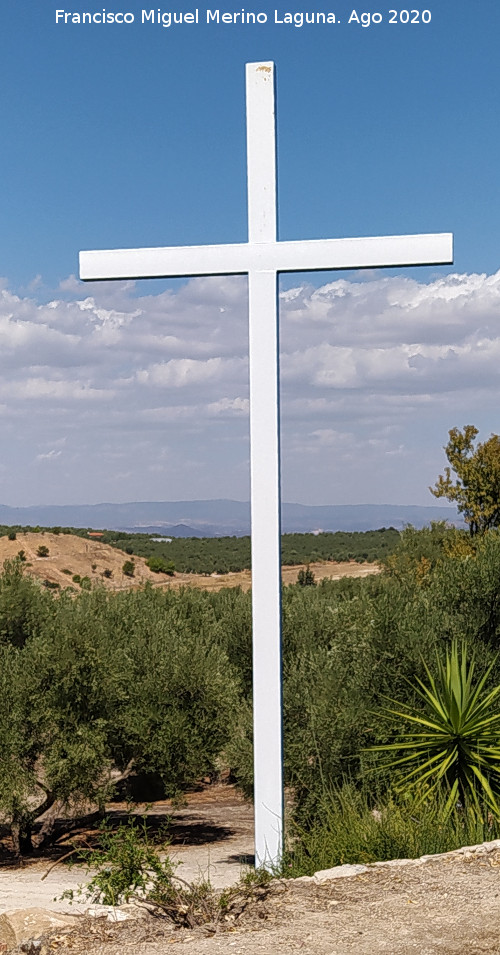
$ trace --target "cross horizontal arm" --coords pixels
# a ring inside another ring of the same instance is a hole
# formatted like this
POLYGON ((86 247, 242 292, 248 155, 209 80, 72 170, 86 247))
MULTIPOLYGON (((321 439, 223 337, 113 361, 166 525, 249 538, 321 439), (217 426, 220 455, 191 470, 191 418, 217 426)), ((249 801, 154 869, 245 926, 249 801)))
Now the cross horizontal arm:
POLYGON ((448 264, 453 262, 452 233, 416 235, 232 244, 223 245, 84 251, 80 253, 80 278, 87 281, 119 279, 185 277, 209 275, 244 274, 254 270, 261 271, 292 272, 448 264))

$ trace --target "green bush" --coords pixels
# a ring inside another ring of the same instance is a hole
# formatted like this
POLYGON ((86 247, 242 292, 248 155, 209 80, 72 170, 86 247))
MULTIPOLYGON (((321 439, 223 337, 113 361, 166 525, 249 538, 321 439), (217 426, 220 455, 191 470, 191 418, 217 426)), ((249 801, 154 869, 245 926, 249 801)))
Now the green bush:
POLYGON ((33 579, 23 573, 23 561, 19 557, 13 560, 4 561, 3 572, 0 576, 0 644, 5 643, 22 649, 28 640, 44 626, 45 617, 50 608, 41 589, 33 579))
POLYGON ((314 586, 316 582, 314 573, 310 569, 309 564, 305 569, 301 569, 298 574, 297 581, 298 585, 303 586, 314 586))
POLYGON ((37 556, 43 558, 48 556, 49 554, 49 548, 45 545, 40 545, 37 549, 37 556))
MULTIPOLYGON (((168 855, 161 859, 157 851, 167 845, 166 839, 160 846, 154 843, 148 833, 146 817, 140 822, 133 817, 113 831, 106 819, 100 826, 98 845, 91 849, 81 848, 77 849, 77 861, 86 864, 93 877, 77 891, 76 896, 83 896, 93 902, 114 906, 139 898, 164 896, 175 891, 172 881, 176 867, 168 855)), ((61 898, 73 901, 75 894, 73 890, 66 890, 61 898)))
POLYGON ((220 893, 205 878, 189 883, 175 874, 177 865, 164 850, 168 844, 162 830, 154 840, 148 831, 146 818, 139 822, 133 818, 113 831, 106 821, 101 825, 98 845, 92 849, 77 848, 72 861, 83 862, 93 877, 75 893, 72 889, 64 892, 62 898, 73 900, 77 896, 110 905, 115 905, 132 900, 147 903, 149 909, 181 927, 193 928, 204 923, 227 922, 228 916, 241 914, 242 907, 256 898, 262 899, 271 880, 270 874, 262 870, 243 876, 238 883, 220 893))
POLYGON ((135 573, 135 566, 134 561, 128 560, 124 562, 122 568, 122 572, 125 576, 129 577, 133 577, 135 573))
POLYGON ((175 565, 172 561, 168 562, 161 557, 151 555, 146 561, 146 566, 152 571, 156 573, 163 573, 172 576, 175 571, 175 565))
POLYGON ((0 614, 6 610, 0 654, 0 761, 9 771, 0 774, 0 811, 14 827, 37 815, 33 797, 41 789, 64 803, 70 813, 89 800, 102 806, 111 793, 111 770, 116 777, 122 771, 156 774, 162 782, 164 795, 173 795, 216 769, 218 757, 235 730, 241 689, 237 675, 221 645, 212 611, 191 620, 190 605, 183 594, 165 596, 154 589, 113 595, 98 589, 71 595, 63 591, 58 600, 30 579, 25 579, 17 562, 0 579, 0 614))

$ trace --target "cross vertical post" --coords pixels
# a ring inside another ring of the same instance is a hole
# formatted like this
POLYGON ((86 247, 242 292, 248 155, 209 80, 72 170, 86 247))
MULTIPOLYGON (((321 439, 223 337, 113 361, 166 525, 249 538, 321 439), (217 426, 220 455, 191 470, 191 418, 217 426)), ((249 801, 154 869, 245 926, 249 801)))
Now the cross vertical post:
POLYGON ((82 251, 80 255, 80 277, 85 281, 247 274, 249 287, 249 356, 250 396, 252 581, 255 807, 255 864, 271 870, 280 865, 283 843, 281 620, 279 402, 278 345, 278 273, 445 264, 453 262, 453 236, 448 233, 278 242, 277 227, 274 63, 246 64, 247 119, 248 242, 223 245, 82 251))
MULTIPOLYGON (((249 339, 252 596, 254 784, 255 830, 255 865, 276 867, 282 855, 283 833, 281 626, 281 571, 279 405, 278 284, 276 269, 249 269, 249 339)), ((273 63, 246 65, 248 232, 249 243, 274 243, 277 239, 275 98, 273 63)))

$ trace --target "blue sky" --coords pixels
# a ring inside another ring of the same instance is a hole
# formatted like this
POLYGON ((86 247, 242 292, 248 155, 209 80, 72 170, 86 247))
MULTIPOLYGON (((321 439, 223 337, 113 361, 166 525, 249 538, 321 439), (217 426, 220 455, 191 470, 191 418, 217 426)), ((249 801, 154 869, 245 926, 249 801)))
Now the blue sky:
POLYGON ((304 503, 433 503, 427 488, 446 464, 443 449, 449 428, 474 422, 483 440, 498 429, 500 335, 499 66, 500 9, 493 0, 427 3, 431 23, 388 23, 391 5, 287 4, 236 7, 269 15, 266 25, 205 24, 207 6, 198 6, 200 23, 170 26, 141 22, 141 9, 194 11, 194 3, 152 8, 132 2, 108 2, 104 9, 134 13, 131 25, 56 23, 56 10, 100 12, 103 4, 64 6, 51 0, 4 0, 0 17, 2 39, 0 113, 2 127, 0 265, 3 286, 0 325, 0 501, 9 505, 223 497, 249 499, 246 287, 242 278, 83 285, 76 278, 78 249, 244 241, 246 237, 244 63, 253 60, 275 60, 277 71, 280 238, 287 239, 445 231, 455 232, 455 264, 451 267, 288 276, 281 283, 283 497, 304 503), (336 25, 275 25, 275 8, 281 20, 287 12, 334 11, 336 25), (362 27, 351 14, 382 12, 383 23, 362 27))

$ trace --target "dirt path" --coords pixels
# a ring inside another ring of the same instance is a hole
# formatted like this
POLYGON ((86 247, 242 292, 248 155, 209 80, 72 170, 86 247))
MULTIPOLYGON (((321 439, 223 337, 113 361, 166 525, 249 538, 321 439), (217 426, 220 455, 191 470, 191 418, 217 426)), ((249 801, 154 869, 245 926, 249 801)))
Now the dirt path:
MULTIPOLYGON (((242 874, 253 862, 253 809, 232 785, 214 784, 199 792, 189 793, 186 808, 174 809, 169 800, 155 802, 148 809, 148 817, 151 823, 159 826, 168 822, 171 841, 169 855, 177 865, 177 874, 190 883, 201 878, 209 879, 215 888, 223 888, 238 882, 242 874)), ((0 913, 29 906, 36 906, 62 912, 84 911, 89 902, 70 904, 59 897, 69 888, 75 889, 85 881, 85 869, 77 866, 71 868, 59 863, 46 875, 53 861, 33 859, 21 867, 0 866, 0 913)), ((116 825, 127 817, 127 804, 113 803, 108 808, 108 817, 116 825)), ((71 838, 84 836, 87 830, 82 828, 73 831, 71 838)), ((136 814, 141 815, 143 810, 139 807, 136 814)))

